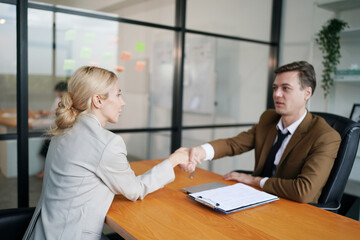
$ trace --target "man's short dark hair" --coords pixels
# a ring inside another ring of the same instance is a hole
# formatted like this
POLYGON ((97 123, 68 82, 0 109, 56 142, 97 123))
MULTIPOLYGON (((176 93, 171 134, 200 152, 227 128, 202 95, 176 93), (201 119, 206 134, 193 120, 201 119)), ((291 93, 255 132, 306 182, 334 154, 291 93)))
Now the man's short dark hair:
POLYGON ((277 74, 285 72, 296 71, 299 73, 300 84, 302 89, 303 89, 310 86, 312 89, 312 94, 314 93, 316 86, 316 77, 314 68, 312 65, 305 61, 299 61, 297 62, 293 62, 289 64, 284 65, 278 68, 274 71, 276 75, 277 74))

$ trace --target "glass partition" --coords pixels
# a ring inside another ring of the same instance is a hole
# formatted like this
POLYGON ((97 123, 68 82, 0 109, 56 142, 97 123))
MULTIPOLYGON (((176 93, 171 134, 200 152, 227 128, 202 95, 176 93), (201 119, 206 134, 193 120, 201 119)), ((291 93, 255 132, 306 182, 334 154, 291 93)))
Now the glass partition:
POLYGON ((272 1, 254 0, 224 0, 220 1, 216 0, 187 0, 186 19, 186 28, 194 30, 202 31, 247 38, 264 41, 270 41, 271 25, 271 17, 272 1))
POLYGON ((118 74, 121 89, 126 105, 118 124, 110 124, 106 127, 112 129, 158 127, 170 127, 171 113, 172 86, 173 70, 173 57, 172 53, 174 33, 170 31, 92 18, 59 13, 56 16, 56 73, 57 79, 68 79, 77 68, 84 65, 93 65, 105 68, 118 74))
MULTIPOLYGON (((12 5, 0 3, 0 87, 1 91, 0 98, 0 135, 13 134, 17 132, 16 125, 16 43, 16 7, 12 5)), ((0 209, 15 208, 17 207, 17 140, 0 140, 0 209)))
POLYGON ((47 11, 32 9, 28 9, 28 49, 29 67, 28 65, 29 77, 28 87, 29 89, 29 109, 31 113, 31 118, 29 121, 29 131, 39 131, 48 129, 49 127, 53 125, 55 115, 54 106, 58 104, 53 103, 56 97, 55 86, 61 79, 56 79, 53 69, 53 59, 54 55, 53 50, 53 19, 54 13, 47 11))
POLYGON ((17 140, 0 140, 0 209, 15 208, 17 207, 17 201, 18 197, 17 190, 17 180, 18 182, 17 173, 17 140))
POLYGON ((95 12, 103 14, 109 13, 113 16, 140 21, 144 21, 164 25, 174 26, 175 22, 175 0, 108 0, 98 1, 78 0, 74 1, 66 0, 37 0, 32 2, 44 3, 53 5, 61 7, 69 7, 76 10, 76 8, 83 10, 87 10, 91 12, 95 12))
MULTIPOLYGON (((30 206, 35 206, 40 195, 42 180, 35 175, 43 170, 44 158, 41 154, 46 136, 42 135, 54 122, 54 110, 58 100, 55 88, 59 82, 66 82, 76 69, 84 65, 92 65, 102 67, 115 72, 118 76, 126 106, 117 124, 108 124, 104 127, 110 130, 125 130, 129 133, 120 134, 125 140, 129 161, 163 158, 169 156, 171 147, 179 142, 175 133, 176 128, 172 126, 173 105, 174 60, 175 40, 179 28, 174 28, 176 11, 180 14, 183 9, 175 9, 176 0, 132 0, 76 1, 39 0, 29 2, 28 15, 28 78, 29 96, 28 100, 29 112, 26 116, 29 120, 29 160, 30 206), (153 128, 161 128, 166 131, 153 132, 153 128), (131 20, 124 21, 118 17, 131 20)), ((255 123, 266 107, 269 47, 272 1, 226 0, 222 1, 208 0, 187 0, 185 31, 180 33, 185 34, 184 77, 184 88, 183 95, 177 90, 176 99, 183 99, 182 113, 175 112, 183 119, 180 129, 183 143, 181 145, 190 147, 216 138, 233 136, 242 129, 238 128, 217 128, 213 125, 255 123), (186 126, 210 125, 207 129, 187 130, 186 126), (201 34, 202 31, 225 36, 211 37, 201 34), (250 40, 229 40, 228 35, 250 40), (196 34, 186 30, 200 31, 196 34), (259 40, 265 43, 254 43, 259 40)), ((17 58, 16 51, 16 6, 18 2, 6 0, 14 5, 0 3, 0 88, 2 92, 0 96, 0 115, 1 177, 0 187, 10 193, 5 208, 17 206, 17 197, 15 185, 17 181, 17 150, 16 139, 16 70, 17 58), (2 185, 5 181, 8 187, 2 185)), ((234 169, 252 169, 251 164, 242 165, 253 157, 250 153, 235 157, 206 163, 202 166, 221 174, 234 169)), ((5 201, 0 197, 0 209, 5 201)), ((19 170, 24 170, 27 166, 19 166, 19 170)))
MULTIPOLYGON (((12 5, 0 3, 0 53, 1 51, 0 60, 0 87, 1 91, 0 98, 0 112, 1 118, 5 118, 3 123, 7 121, 10 125, 13 118, 16 118, 16 7, 12 5)), ((16 122, 15 124, 15 129, 11 124, 11 129, 8 129, 12 132, 16 131, 16 122)))
POLYGON ((183 120, 184 125, 203 125, 226 124, 248 123, 256 122, 261 114, 266 108, 268 72, 269 46, 262 44, 244 42, 203 36, 192 34, 186 34, 184 81, 183 120))

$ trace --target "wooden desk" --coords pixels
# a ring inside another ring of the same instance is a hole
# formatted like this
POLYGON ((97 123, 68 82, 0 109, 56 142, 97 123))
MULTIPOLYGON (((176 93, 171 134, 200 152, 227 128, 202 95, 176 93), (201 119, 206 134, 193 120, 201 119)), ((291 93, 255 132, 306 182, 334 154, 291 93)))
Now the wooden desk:
MULTIPOLYGON (((218 212, 199 204, 188 198, 181 190, 184 187, 215 181, 219 181, 228 184, 233 184, 234 182, 223 180, 221 176, 206 170, 197 169, 194 178, 190 179, 189 174, 175 168, 176 180, 157 191, 146 196, 144 200, 133 202, 127 200, 122 196, 116 196, 106 216, 106 223, 125 239, 217 239, 294 239, 360 239, 360 222, 315 207, 307 204, 301 204, 284 199, 268 204, 226 215, 218 212)), ((136 174, 141 174, 160 161, 158 160, 131 162, 132 167, 136 174)))

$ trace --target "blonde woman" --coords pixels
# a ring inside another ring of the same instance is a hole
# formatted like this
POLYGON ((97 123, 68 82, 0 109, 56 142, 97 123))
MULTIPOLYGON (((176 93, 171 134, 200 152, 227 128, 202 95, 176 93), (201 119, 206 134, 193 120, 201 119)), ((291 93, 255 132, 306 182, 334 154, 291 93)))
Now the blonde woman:
POLYGON ((142 199, 148 194, 173 181, 175 177, 173 168, 179 164, 188 164, 188 150, 180 148, 161 163, 142 175, 136 176, 130 167, 126 154, 126 148, 122 138, 104 128, 106 122, 116 123, 121 113, 125 103, 121 96, 121 92, 116 75, 112 72, 96 67, 85 66, 78 69, 68 83, 68 92, 63 97, 56 111, 56 128, 51 131, 52 137, 46 161, 44 180, 42 193, 33 217, 23 239, 100 239, 105 217, 115 194, 121 194, 131 201, 142 199))

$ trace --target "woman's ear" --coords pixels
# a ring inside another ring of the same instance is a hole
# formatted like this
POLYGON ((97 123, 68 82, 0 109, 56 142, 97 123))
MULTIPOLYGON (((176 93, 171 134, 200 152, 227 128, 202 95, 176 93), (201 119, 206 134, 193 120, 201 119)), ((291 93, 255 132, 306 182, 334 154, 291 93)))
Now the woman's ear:
POLYGON ((92 104, 93 104, 95 108, 99 109, 101 108, 103 103, 102 100, 99 95, 93 95, 92 98, 92 104))

